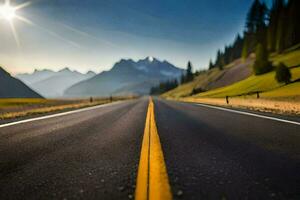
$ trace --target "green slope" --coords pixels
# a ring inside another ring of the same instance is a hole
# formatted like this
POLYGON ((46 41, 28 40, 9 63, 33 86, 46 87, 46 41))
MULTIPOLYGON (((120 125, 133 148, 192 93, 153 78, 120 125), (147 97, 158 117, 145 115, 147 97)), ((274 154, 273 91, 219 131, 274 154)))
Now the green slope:
POLYGON ((300 82, 296 82, 296 83, 286 85, 277 89, 270 91, 264 93, 263 96, 266 97, 291 97, 300 96, 300 82))
POLYGON ((193 88, 201 88, 207 86, 209 83, 214 81, 220 77, 221 77, 224 72, 221 71, 217 69, 213 69, 205 73, 200 74, 198 77, 196 77, 194 81, 186 84, 181 85, 174 89, 164 94, 163 96, 168 97, 176 98, 189 96, 193 90, 193 88))
MULTIPOLYGON (((216 97, 235 96, 243 94, 257 91, 261 91, 264 92, 280 88, 280 91, 284 92, 287 90, 282 90, 280 87, 283 85, 276 82, 275 77, 275 72, 271 72, 266 74, 258 76, 253 75, 248 78, 244 80, 229 86, 213 90, 196 95, 196 97, 216 97)), ((300 78, 300 67, 296 68, 291 69, 292 77, 293 80, 296 80, 300 78)), ((282 93, 281 96, 284 96, 288 94, 291 95, 299 95, 300 88, 299 87, 297 92, 297 90, 291 91, 287 93, 282 93)), ((273 94, 278 93, 278 92, 273 91, 273 94)), ((292 88, 294 87, 289 86, 292 88)))
MULTIPOLYGON (((210 90, 206 92, 200 93, 193 97, 213 97, 215 98, 229 96, 236 96, 247 93, 251 92, 260 91, 267 92, 262 95, 266 97, 271 97, 300 96, 300 86, 299 82, 288 84, 290 85, 285 86, 276 82, 275 77, 275 73, 274 71, 263 75, 257 76, 252 75, 245 79, 227 86, 215 89, 210 90)), ((166 97, 176 98, 188 96, 190 95, 193 88, 198 88, 204 85, 207 85, 207 82, 216 80, 220 77, 222 72, 216 69, 214 69, 200 75, 196 79, 196 80, 190 83, 182 85, 175 89, 164 94, 163 96, 166 97)), ((300 49, 278 55, 274 54, 271 58, 274 64, 278 64, 280 62, 284 63, 291 68, 292 77, 292 81, 300 79, 300 67, 295 67, 300 65, 300 49)), ((227 70, 234 66, 234 64, 227 65, 227 70)), ((249 68, 251 65, 249 63, 249 68)))
POLYGON ((282 62, 286 64, 288 66, 293 67, 291 66, 296 66, 300 64, 300 51, 299 49, 297 50, 283 54, 277 55, 273 55, 271 59, 276 66, 279 62, 282 62))

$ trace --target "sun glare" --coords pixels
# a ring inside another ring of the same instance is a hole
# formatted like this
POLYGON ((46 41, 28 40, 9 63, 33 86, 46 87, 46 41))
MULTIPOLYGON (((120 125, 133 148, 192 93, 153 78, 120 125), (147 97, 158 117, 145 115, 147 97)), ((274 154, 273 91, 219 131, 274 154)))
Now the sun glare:
POLYGON ((7 3, 3 5, 0 8, 0 16, 5 19, 9 21, 11 21, 15 18, 16 14, 15 11, 16 13, 16 8, 13 7, 9 4, 7 3))
MULTIPOLYGON (((60 35, 43 27, 37 25, 33 22, 25 17, 26 16, 21 16, 17 11, 31 5, 32 1, 25 1, 24 3, 16 5, 15 4, 13 5, 11 4, 11 0, 3 0, 1 0, 6 2, 1 4, 0 5, 0 21, 5 20, 10 27, 11 29, 12 34, 18 47, 21 47, 21 45, 18 34, 15 24, 16 21, 21 21, 29 25, 38 27, 49 34, 72 45, 73 46, 78 47, 80 46, 76 43, 72 41, 65 39, 60 35)), ((1 23, 0 25, 6 25, 1 23)))
POLYGON ((0 20, 2 19, 6 20, 11 28, 12 32, 13 35, 18 46, 20 46, 20 42, 19 39, 14 23, 14 19, 17 19, 29 24, 32 25, 33 23, 29 20, 24 17, 17 14, 17 10, 21 9, 31 4, 31 2, 26 2, 22 4, 14 6, 11 5, 10 0, 5 0, 5 3, 1 5, 0 6, 0 20))

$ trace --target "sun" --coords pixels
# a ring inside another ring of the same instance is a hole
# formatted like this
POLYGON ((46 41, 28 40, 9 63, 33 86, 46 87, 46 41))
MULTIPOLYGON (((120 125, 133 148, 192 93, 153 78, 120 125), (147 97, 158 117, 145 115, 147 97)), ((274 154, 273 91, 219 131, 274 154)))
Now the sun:
POLYGON ((24 16, 23 16, 19 13, 25 13, 23 12, 17 12, 20 10, 32 4, 32 1, 28 0, 21 0, 24 2, 20 4, 15 3, 11 4, 11 1, 18 1, 16 0, 0 0, 0 26, 6 26, 6 25, 10 26, 11 31, 14 39, 16 43, 19 48, 21 47, 21 44, 17 30, 16 23, 17 21, 21 21, 31 26, 34 26, 39 28, 51 35, 72 45, 73 46, 78 47, 80 46, 76 43, 72 41, 65 39, 60 35, 54 32, 36 24, 35 23, 24 16), (3 21, 8 22, 6 23, 2 23, 3 21))
POLYGON ((5 4, 0 7, 0 16, 8 21, 12 21, 16 16, 16 8, 11 6, 7 1, 5 4))
POLYGON ((20 46, 19 38, 14 24, 14 19, 17 19, 26 23, 33 25, 33 24, 31 21, 24 17, 17 14, 17 12, 18 10, 23 8, 26 7, 32 3, 29 1, 18 5, 12 6, 10 0, 5 0, 5 3, 1 5, 0 3, 0 20, 4 20, 7 21, 11 28, 13 35, 18 46, 20 46))

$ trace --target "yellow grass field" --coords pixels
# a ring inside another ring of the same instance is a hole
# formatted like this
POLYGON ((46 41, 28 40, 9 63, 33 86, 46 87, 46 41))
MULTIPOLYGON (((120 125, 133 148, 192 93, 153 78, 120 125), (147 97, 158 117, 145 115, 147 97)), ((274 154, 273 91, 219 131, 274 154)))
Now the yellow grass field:
POLYGON ((300 115, 300 101, 281 100, 263 99, 257 99, 253 97, 239 97, 229 98, 229 104, 227 104, 225 98, 193 98, 189 97, 191 98, 183 98, 178 100, 188 102, 201 103, 220 106, 224 106, 234 108, 240 108, 253 110, 263 112, 267 112, 280 114, 291 115, 300 115))
MULTIPOLYGON (((99 105, 111 102, 109 98, 95 98, 91 103, 89 99, 43 99, 17 98, 7 99, 3 98, 5 99, 0 99, 0 120, 10 119, 42 114, 55 112, 59 112, 68 110, 72 110, 87 107, 99 105)), ((133 97, 114 97, 112 101, 117 101, 135 98, 133 97)))

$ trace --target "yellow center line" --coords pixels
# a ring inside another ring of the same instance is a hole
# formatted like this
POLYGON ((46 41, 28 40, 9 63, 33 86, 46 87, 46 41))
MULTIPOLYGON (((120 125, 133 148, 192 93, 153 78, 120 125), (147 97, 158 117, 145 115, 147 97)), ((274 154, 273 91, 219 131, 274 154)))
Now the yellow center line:
POLYGON ((165 165, 164 158, 160 141, 155 120, 154 109, 154 104, 151 98, 150 100, 147 113, 144 134, 142 144, 139 166, 138 171, 137 181, 135 195, 135 200, 171 200, 172 196, 168 177, 167 170, 165 165))

